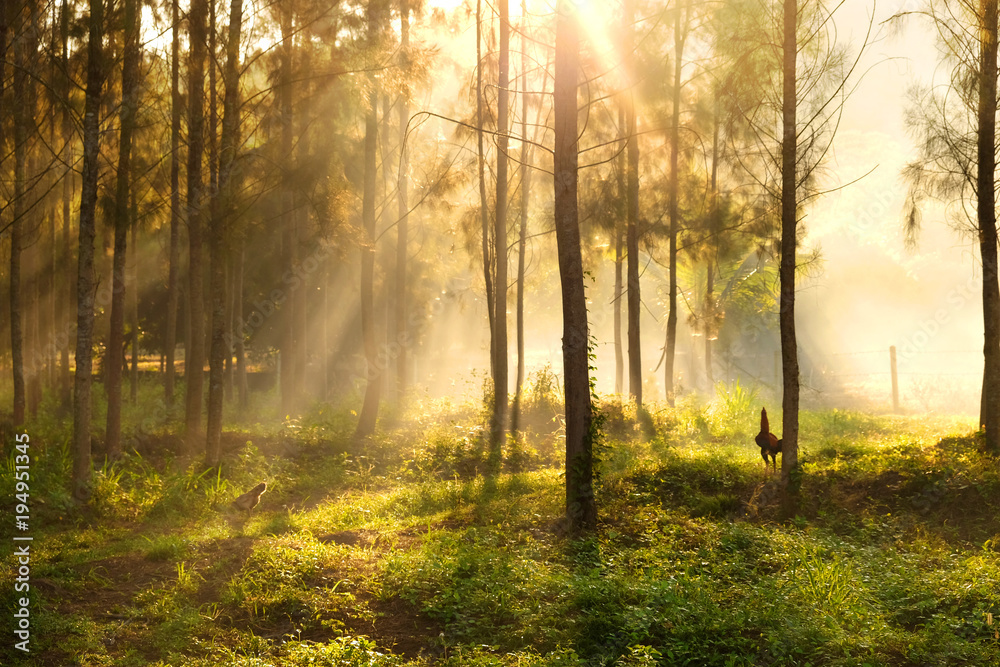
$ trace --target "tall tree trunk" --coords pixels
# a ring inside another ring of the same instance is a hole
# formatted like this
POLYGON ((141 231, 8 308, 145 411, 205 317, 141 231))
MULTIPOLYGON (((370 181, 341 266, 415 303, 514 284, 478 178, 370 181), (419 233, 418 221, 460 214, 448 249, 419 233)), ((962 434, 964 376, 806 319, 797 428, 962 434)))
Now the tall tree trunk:
MULTIPOLYGON (((396 205, 398 210, 398 197, 390 197, 393 180, 392 168, 394 153, 390 138, 398 131, 391 108, 392 101, 388 92, 381 92, 379 99, 381 110, 377 134, 379 138, 377 160, 379 176, 375 200, 381 204, 377 217, 388 220, 392 218, 391 206, 396 205)), ((383 386, 392 391, 395 384, 392 375, 395 367, 389 363, 390 332, 395 331, 394 282, 390 285, 389 267, 394 267, 395 261, 390 262, 386 259, 386 268, 383 279, 375 296, 376 313, 375 326, 379 340, 380 365, 383 386)), ((385 8, 387 17, 390 12, 391 1, 385 8)))
POLYGON ((627 221, 624 215, 627 208, 626 171, 626 156, 628 140, 626 122, 625 101, 620 101, 618 111, 619 132, 622 139, 617 160, 618 207, 616 205, 615 234, 615 279, 613 295, 613 314, 615 365, 615 394, 620 397, 624 390, 624 358, 622 334, 622 299, 625 294, 623 279, 623 267, 625 256, 625 237, 627 221))
POLYGON ((670 175, 668 199, 669 231, 669 278, 668 301, 669 314, 667 319, 664 370, 665 393, 668 404, 672 407, 675 402, 674 373, 676 344, 677 316, 677 241, 679 226, 678 202, 679 192, 680 112, 683 58, 686 33, 684 28, 683 3, 679 3, 675 10, 674 39, 674 70, 672 104, 672 119, 670 131, 670 175))
POLYGON ((208 125, 206 134, 208 154, 209 178, 208 193, 213 206, 216 202, 219 189, 218 119, 218 95, 217 82, 218 60, 216 12, 216 0, 207 0, 208 14, 208 29, 207 33, 208 45, 208 125))
POLYGON ((705 309, 706 314, 705 343, 705 369, 708 388, 711 389, 714 383, 713 370, 713 349, 712 345, 713 341, 715 322, 714 287, 714 264, 711 258, 706 265, 706 286, 705 309))
POLYGON ((572 533, 596 529, 597 513, 593 487, 592 414, 589 374, 587 309, 584 285, 577 198, 578 172, 578 87, 579 53, 578 20, 573 3, 568 0, 556 0, 556 40, 554 94, 554 214, 562 297, 566 440, 566 510, 572 533))
MULTIPOLYGON (((112 274, 112 296, 108 343, 103 371, 107 404, 105 439, 105 454, 110 460, 121 457, 120 431, 121 423, 121 398, 124 346, 125 275, 127 230, 127 215, 116 210, 114 214, 114 252, 112 274)), ((122 151, 120 155, 118 170, 119 182, 122 178, 122 151)), ((129 187, 119 185, 116 194, 116 209, 119 204, 120 190, 129 187)), ((122 104, 123 114, 126 105, 122 104)), ((126 158, 125 163, 128 170, 126 158)))
POLYGON ((14 8, 14 24, 15 34, 12 42, 14 62, 13 73, 13 135, 14 169, 13 218, 11 224, 10 291, 10 321, 13 379, 13 422, 15 427, 24 424, 26 407, 26 388, 24 326, 24 316, 22 304, 22 253, 24 249, 26 182, 26 163, 29 114, 27 99, 28 84, 26 31, 23 18, 24 7, 14 8))
POLYGON ((232 344, 234 333, 234 311, 236 294, 235 287, 235 262, 227 246, 226 258, 225 281, 227 297, 225 303, 225 330, 226 350, 224 372, 224 395, 226 401, 231 402, 234 396, 234 378, 233 357, 234 349, 232 344))
MULTIPOLYGON (((714 384, 713 355, 713 342, 718 334, 717 329, 716 306, 714 294, 714 273, 716 258, 714 253, 709 256, 706 266, 707 277, 706 282, 706 311, 708 318, 705 339, 705 354, 706 376, 710 392, 714 384)), ((720 148, 720 101, 718 89, 714 93, 712 159, 710 181, 710 211, 714 232, 717 224, 721 229, 721 215, 718 189, 718 168, 720 148)))
MULTIPOLYGON (((71 222, 71 201, 73 193, 72 146, 73 133, 69 105, 63 103, 61 114, 61 131, 64 144, 63 153, 65 165, 62 178, 62 252, 61 275, 65 281, 59 291, 59 299, 57 307, 61 323, 59 340, 60 350, 60 402, 64 409, 68 409, 71 403, 72 397, 69 364, 69 349, 72 339, 69 333, 71 328, 71 311, 73 285, 71 265, 72 255, 70 234, 71 222)), ((69 13, 68 0, 63 0, 60 12, 60 27, 61 61, 63 72, 60 89, 64 100, 68 99, 71 86, 69 74, 68 38, 69 32, 69 13)))
MULTIPOLYGON (((57 318, 56 301, 57 297, 56 278, 58 263, 59 246, 56 228, 56 216, 52 200, 46 203, 45 219, 48 232, 47 236, 49 244, 46 260, 44 294, 46 298, 46 315, 44 325, 40 333, 40 339, 49 342, 45 344, 43 351, 46 368, 45 387, 50 390, 57 388, 57 360, 55 347, 50 342, 54 340, 57 318)), ((56 138, 53 130, 49 136, 50 146, 56 146, 56 138)), ((45 187, 50 188, 55 187, 51 175, 45 187)), ((48 120, 51 128, 55 128, 51 116, 48 120)))
MULTIPOLYGON (((362 212, 364 239, 361 251, 361 318, 363 342, 367 367, 365 396, 355 435, 356 440, 373 434, 376 425, 382 380, 382 373, 378 360, 374 299, 374 275, 376 236, 376 219, 375 204, 377 181, 376 164, 379 90, 374 75, 369 76, 370 91, 365 121, 364 156, 364 174, 362 212)), ((374 0, 370 0, 367 6, 368 33, 370 43, 374 43, 380 24, 374 0)))
POLYGON ((798 448, 799 374, 795 320, 795 285, 797 222, 797 81, 796 74, 797 52, 797 0, 784 0, 783 81, 782 201, 781 261, 779 270, 780 288, 780 310, 779 314, 783 380, 782 485, 785 490, 785 513, 793 513, 797 502, 797 489, 790 487, 792 472, 797 468, 798 448))
MULTIPOLYGON (((295 217, 295 184, 292 166, 294 118, 293 101, 292 63, 293 53, 292 9, 286 6, 279 9, 281 16, 281 33, 282 41, 280 66, 281 80, 279 95, 281 122, 280 140, 281 152, 287 162, 282 172, 281 217, 282 233, 281 237, 282 253, 282 263, 286 271, 295 271, 298 263, 297 221, 295 217)), ((286 311, 282 315, 282 339, 280 349, 280 385, 282 414, 290 414, 296 410, 296 397, 299 379, 295 375, 297 368, 296 358, 299 342, 299 333, 296 326, 294 299, 294 294, 286 302, 286 311)))
MULTIPOLYGON (((24 322, 25 395, 27 415, 32 418, 36 417, 41 401, 41 377, 43 369, 42 358, 39 353, 40 281, 39 245, 42 241, 37 217, 32 210, 25 220, 32 229, 30 235, 26 235, 22 270, 27 280, 23 288, 27 301, 23 304, 24 322)), ((27 191, 34 190, 34 182, 38 164, 33 155, 29 162, 28 177, 33 184, 27 191)))
MULTIPOLYGON (((407 276, 409 189, 409 166, 406 148, 406 132, 409 121, 409 92, 408 87, 404 82, 398 109, 399 149, 399 173, 397 185, 397 199, 398 211, 395 284, 395 342, 398 347, 396 362, 396 386, 397 400, 402 401, 406 391, 408 379, 408 351, 412 344, 407 319, 407 276)), ((401 41, 400 46, 400 66, 405 80, 410 65, 409 42, 409 0, 400 0, 401 41)))
POLYGON ((212 326, 207 427, 206 466, 217 467, 221 460, 221 442, 223 399, 223 371, 229 348, 226 338, 226 309, 225 276, 227 227, 234 208, 232 174, 238 142, 239 126, 239 53, 243 9, 242 0, 231 0, 229 25, 226 46, 226 58, 224 78, 225 92, 220 155, 218 204, 213 207, 216 214, 213 218, 210 241, 212 304, 212 326))
MULTIPOLYGON (((5 66, 9 55, 8 50, 8 35, 9 3, 5 0, 0 0, 0 112, 5 117, 9 114, 11 107, 16 105, 8 104, 8 99, 5 94, 5 66)), ((5 123, 0 123, 0 167, 6 167, 4 158, 7 154, 6 133, 5 123)), ((6 218, 5 211, 0 208, 0 227, 6 227, 6 218)), ((13 287, 8 284, 8 301, 13 287)), ((10 315, 10 303, 4 304, 8 309, 8 318, 10 315)), ((13 343, 13 331, 9 332, 13 343)), ((0 324, 0 331, 2 331, 3 324, 0 324)), ((16 377, 12 377, 12 381, 16 381, 16 377)), ((10 231, 13 235, 13 227, 10 231)))
POLYGON ((190 332, 189 349, 185 353, 185 373, 187 387, 185 445, 186 453, 193 454, 202 436, 203 373, 205 354, 205 327, 203 269, 203 209, 204 203, 203 162, 205 123, 204 98, 206 47, 206 26, 207 0, 192 0, 188 18, 190 41, 190 53, 188 73, 188 144, 187 197, 189 260, 188 276, 189 282, 188 298, 190 317, 190 332))
POLYGON ((94 252, 96 209, 98 190, 101 87, 103 79, 102 44, 103 0, 89 0, 90 13, 89 22, 87 79, 83 125, 83 167, 81 189, 77 293, 77 335, 74 403, 73 470, 73 497, 79 501, 86 501, 90 496, 91 458, 91 409, 92 353, 95 295, 94 252))
MULTIPOLYGON (((61 263, 60 276, 66 282, 58 281, 56 288, 58 293, 57 306, 57 317, 60 324, 57 339, 59 347, 59 388, 60 406, 63 411, 68 411, 72 401, 72 392, 69 353, 74 338, 70 335, 71 321, 72 295, 66 286, 75 287, 72 278, 72 265, 73 255, 71 247, 71 200, 73 192, 73 173, 71 168, 67 167, 63 174, 60 258, 61 263)), ((66 164, 71 164, 72 149, 67 149, 66 164)))
POLYGON ((165 402, 169 413, 174 403, 175 365, 175 353, 177 332, 180 252, 180 224, 181 212, 180 189, 180 149, 181 99, 179 83, 179 26, 180 22, 178 0, 171 1, 172 26, 171 69, 170 196, 170 222, 169 253, 165 347, 165 376, 164 380, 165 402))
MULTIPOLYGON (((527 136, 528 86, 527 35, 522 30, 521 37, 521 136, 522 140, 521 163, 521 178, 520 219, 518 239, 518 259, 516 305, 516 334, 517 362, 514 398, 511 411, 511 430, 516 439, 519 433, 525 371, 524 303, 526 247, 532 170, 531 165, 530 143, 527 136)), ((521 0, 521 16, 527 17, 526 0, 521 0)))
MULTIPOLYGON (((632 90, 627 98, 626 109, 626 118, 628 138, 626 150, 627 156, 626 185, 627 189, 626 208, 626 254, 628 334, 629 392, 636 404, 637 410, 641 410, 643 401, 640 322, 641 304, 639 273, 638 227, 639 207, 639 153, 635 104, 636 91, 632 90)), ((624 13, 626 28, 626 49, 623 53, 632 53, 634 49, 632 24, 634 13, 634 0, 627 0, 624 13)))
POLYGON ((205 466, 209 468, 217 467, 221 460, 221 440, 224 394, 224 371, 226 351, 225 338, 225 300, 226 296, 225 275, 225 223, 224 214, 214 213, 209 232, 209 256, 211 300, 211 338, 209 356, 209 377, 207 402, 205 466))
MULTIPOLYGON (((386 220, 393 219, 392 206, 398 207, 398 197, 390 197, 390 192, 398 180, 398 172, 393 177, 393 167, 394 149, 390 139, 398 133, 397 116, 392 113, 392 101, 388 92, 380 91, 379 102, 381 108, 377 133, 379 139, 377 147, 378 180, 375 200, 380 204, 377 217, 386 220)), ((390 364, 389 348, 391 332, 395 331, 394 278, 390 281, 389 269, 395 265, 395 260, 390 262, 387 256, 383 280, 378 284, 374 300, 376 317, 375 326, 377 332, 383 387, 394 392, 395 381, 393 377, 394 365, 390 364)), ((383 6, 387 18, 390 14, 392 1, 383 6)))
POLYGON ((480 196, 480 213, 482 232, 482 248, 485 294, 489 325, 490 345, 491 379, 494 371, 492 367, 495 360, 495 318, 493 280, 493 255, 491 250, 486 182, 486 161, 484 140, 483 77, 482 73, 483 65, 481 46, 482 40, 482 0, 477 0, 476 21, 476 50, 477 54, 476 77, 476 114, 479 192, 480 196))
MULTIPOLYGON (((8 39, 10 4, 7 0, 0 0, 0 112, 4 118, 9 114, 12 106, 16 107, 16 103, 10 105, 5 92, 5 66, 9 56, 9 43, 8 39)), ((4 158, 8 155, 8 149, 6 141, 6 123, 0 122, 0 167, 6 167, 4 158)), ((13 362, 13 344, 12 347, 12 380, 16 386, 18 379, 16 366, 13 362)), ((0 227, 5 226, 6 217, 4 209, 0 208, 0 227)), ((14 287, 12 283, 8 285, 8 298, 14 293, 14 287)), ((15 415, 17 411, 16 390, 12 406, 15 415)), ((9 317, 13 309, 12 305, 9 301, 7 305, 9 317)), ((12 344, 14 337, 12 323, 10 333, 12 344)), ((11 264, 13 269, 13 241, 12 243, 11 264)), ((11 228, 12 242, 14 230, 12 220, 11 228)), ((23 406, 21 412, 21 419, 23 422, 23 406)), ((23 373, 20 379, 23 386, 23 373)))
MULTIPOLYGON (((24 423, 26 407, 25 376, 24 372, 23 323, 21 300, 21 266, 22 240, 22 224, 18 216, 17 206, 15 206, 14 219, 10 224, 11 230, 10 289, 10 328, 12 352, 13 396, 13 424, 18 427, 24 423)), ((18 201, 17 185, 15 185, 15 202, 18 201)))
MULTIPOLYGON (((219 135, 218 100, 218 76, 220 57, 218 46, 217 5, 216 0, 208 0, 208 125, 206 133, 209 171, 208 192, 210 200, 209 215, 214 225, 219 215, 217 208, 219 204, 219 135)), ((216 296, 215 290, 211 287, 213 266, 210 258, 209 275, 210 297, 213 303, 216 296)), ((210 324, 209 339, 209 356, 211 358, 212 332, 210 324)), ((223 292, 227 296, 230 292, 224 278, 223 292)), ((212 230, 210 229, 209 247, 211 252, 211 238, 212 230)))
MULTIPOLYGON (((137 261, 137 240, 138 214, 135 194, 136 188, 136 183, 134 179, 131 188, 131 197, 132 201, 130 219, 131 236, 128 255, 130 281, 133 287, 129 297, 128 315, 130 328, 133 333, 130 346, 131 350, 130 359, 131 363, 130 374, 130 402, 133 406, 137 403, 138 387, 138 369, 140 334, 138 318, 139 285, 137 261)), ((133 166, 133 175, 136 170, 133 166)))
POLYGON ((330 364, 332 344, 330 336, 330 323, 331 312, 330 303, 331 281, 330 277, 331 271, 328 261, 323 267, 323 288, 321 339, 321 353, 323 388, 322 400, 327 401, 330 397, 331 383, 330 364))
MULTIPOLYGON (((41 401, 41 377, 43 369, 42 357, 39 353, 41 302, 40 295, 41 279, 40 245, 43 241, 38 217, 36 211, 39 168, 37 150, 31 150, 28 161, 28 168, 25 174, 27 181, 24 196, 32 195, 25 212, 28 232, 25 237, 26 244, 22 269, 28 280, 24 290, 27 300, 24 306, 25 323, 24 334, 25 382, 26 388, 27 414, 32 418, 36 417, 41 401)), ((33 80, 29 85, 27 109, 37 109, 37 104, 33 80)), ((37 134, 38 128, 33 120, 27 131, 33 136, 37 134)), ((28 49, 33 54, 37 54, 37 45, 30 43, 28 49)))
POLYGON ((995 181, 996 163, 995 151, 997 100, 998 14, 997 0, 981 0, 983 27, 981 31, 980 76, 978 115, 978 134, 977 211, 983 275, 984 353, 983 411, 982 422, 985 427, 986 447, 992 451, 1000 452, 1000 284, 998 280, 998 264, 995 181))
POLYGON ((57 55, 59 51, 58 26, 58 4, 53 2, 51 8, 50 42, 48 46, 50 59, 48 71, 49 80, 47 92, 48 101, 47 122, 49 129, 48 142, 53 155, 51 167, 47 169, 45 207, 49 244, 46 259, 47 263, 45 291, 47 304, 46 325, 41 338, 48 342, 44 345, 47 369, 46 385, 49 390, 59 391, 58 370, 58 354, 56 338, 59 329, 58 292, 59 263, 61 251, 57 228, 56 201, 50 194, 55 191, 60 179, 55 164, 59 158, 55 154, 58 144, 56 108, 57 100, 53 93, 60 88, 58 81, 57 55))
POLYGON ((239 405, 241 410, 246 410, 248 406, 248 394, 245 344, 243 324, 243 285, 245 254, 244 244, 241 240, 236 266, 236 276, 234 288, 234 313, 238 326, 234 334, 235 344, 237 385, 239 405))
POLYGON ((494 226, 495 252, 495 270, 494 331, 495 337, 493 369, 494 387, 494 399, 491 438, 492 455, 498 463, 505 435, 505 427, 508 404, 507 276, 508 259, 507 244, 508 143, 509 121, 509 47, 510 33, 508 0, 499 0, 500 36, 498 74, 498 104, 496 204, 494 226))
MULTIPOLYGON (((186 372, 190 356, 191 346, 191 299, 186 297, 190 287, 190 275, 189 260, 184 262, 181 272, 185 277, 183 285, 179 285, 178 295, 180 312, 178 314, 179 319, 183 324, 183 363, 186 372)), ((186 393, 185 395, 185 412, 186 410, 186 393)))
POLYGON ((138 71, 139 21, 136 0, 124 0, 124 50, 122 72, 122 103, 120 109, 120 133, 114 209, 114 251, 112 277, 113 283, 105 388, 107 393, 106 454, 111 460, 121 456, 121 423, 126 283, 127 243, 130 217, 129 202, 131 179, 131 155, 136 113, 138 105, 138 71))
MULTIPOLYGON (((296 383, 295 407, 301 411, 304 397, 303 391, 306 381, 306 371, 310 325, 309 310, 307 306, 307 297, 311 289, 311 274, 307 271, 300 271, 299 276, 301 282, 291 290, 290 298, 296 339, 293 358, 296 383)), ((293 238, 295 262, 292 268, 296 271, 300 270, 306 252, 303 246, 309 230, 310 208, 307 200, 308 194, 300 187, 293 194, 294 206, 293 217, 294 221, 293 238)), ((296 166, 310 164, 310 151, 309 130, 312 120, 309 84, 308 80, 303 83, 303 90, 299 93, 302 100, 297 114, 300 128, 297 137, 296 166)), ((312 71, 309 47, 302 49, 300 71, 308 73, 312 71)), ((302 41, 309 46, 312 41, 308 25, 303 26, 302 41)))
POLYGON ((27 408, 29 416, 36 417, 42 398, 42 380, 43 362, 40 352, 41 288, 42 283, 40 271, 43 267, 41 257, 42 231, 37 209, 41 197, 39 155, 37 148, 32 148, 40 134, 40 129, 35 116, 39 108, 36 60, 39 55, 39 36, 40 32, 39 7, 37 3, 26 4, 28 14, 20 41, 24 48, 18 68, 26 74, 22 102, 26 110, 25 138, 32 137, 25 145, 27 166, 24 196, 31 195, 31 201, 26 201, 24 211, 27 225, 25 241, 29 242, 26 248, 24 271, 27 278, 25 313, 26 320, 25 339, 25 373, 27 408))

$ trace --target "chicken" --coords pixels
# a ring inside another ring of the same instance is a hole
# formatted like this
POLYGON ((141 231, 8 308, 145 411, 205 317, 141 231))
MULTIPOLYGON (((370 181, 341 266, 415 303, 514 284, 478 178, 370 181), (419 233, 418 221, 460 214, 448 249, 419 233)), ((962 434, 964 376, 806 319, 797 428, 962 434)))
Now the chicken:
POLYGON ((261 483, 249 491, 238 497, 232 502, 233 506, 241 510, 247 511, 248 517, 254 507, 259 503, 260 497, 266 490, 267 486, 265 481, 261 483))
POLYGON ((776 455, 782 451, 782 440, 777 438, 774 434, 770 432, 766 409, 762 408, 760 431, 755 438, 755 442, 761 449, 761 455, 767 467, 769 455, 776 473, 776 455))

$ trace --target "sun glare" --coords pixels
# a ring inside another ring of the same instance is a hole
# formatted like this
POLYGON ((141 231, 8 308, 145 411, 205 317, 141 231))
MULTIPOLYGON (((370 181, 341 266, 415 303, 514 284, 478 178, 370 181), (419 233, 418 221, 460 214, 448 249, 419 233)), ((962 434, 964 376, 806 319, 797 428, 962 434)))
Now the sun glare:
POLYGON ((617 68, 619 57, 612 35, 616 25, 620 22, 612 13, 616 4, 596 2, 592 0, 577 0, 576 5, 580 24, 592 51, 599 61, 603 61, 606 69, 617 68))

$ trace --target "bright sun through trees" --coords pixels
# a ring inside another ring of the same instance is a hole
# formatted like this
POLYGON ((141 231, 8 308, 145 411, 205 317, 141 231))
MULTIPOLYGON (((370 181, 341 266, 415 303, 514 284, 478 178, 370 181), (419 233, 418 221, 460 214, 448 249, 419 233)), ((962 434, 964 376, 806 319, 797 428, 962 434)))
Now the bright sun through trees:
POLYGON ((996 221, 998 2, 777 0, 283 0, 264 4, 239 0, 0 3, 0 494, 8 565, 0 569, 0 599, 9 612, 0 665, 352 667, 1000 664, 1000 555, 995 507, 1000 501, 1000 252, 996 221))

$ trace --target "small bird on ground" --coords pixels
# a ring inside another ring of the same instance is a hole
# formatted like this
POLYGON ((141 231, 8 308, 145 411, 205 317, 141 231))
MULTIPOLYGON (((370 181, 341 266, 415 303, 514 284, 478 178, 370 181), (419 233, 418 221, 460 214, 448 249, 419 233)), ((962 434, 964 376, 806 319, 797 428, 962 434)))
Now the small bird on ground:
POLYGON ((766 469, 769 455, 776 473, 776 458, 777 454, 782 452, 782 440, 777 438, 774 434, 769 431, 769 424, 767 416, 766 409, 762 408, 761 415, 760 431, 755 438, 755 442, 761 449, 761 454, 764 460, 766 469))
POLYGON ((259 503, 261 495, 265 492, 267 487, 266 482, 262 482, 255 487, 237 498, 233 501, 232 505, 241 510, 245 510, 249 515, 253 508, 259 503))

